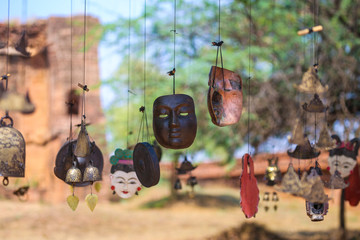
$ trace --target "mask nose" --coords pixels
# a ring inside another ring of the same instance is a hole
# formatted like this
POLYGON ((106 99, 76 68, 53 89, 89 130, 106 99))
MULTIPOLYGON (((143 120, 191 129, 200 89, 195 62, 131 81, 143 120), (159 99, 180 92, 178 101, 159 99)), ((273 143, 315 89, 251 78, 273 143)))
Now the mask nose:
POLYGON ((170 117, 170 127, 174 128, 179 126, 179 120, 177 115, 175 111, 172 111, 170 117))

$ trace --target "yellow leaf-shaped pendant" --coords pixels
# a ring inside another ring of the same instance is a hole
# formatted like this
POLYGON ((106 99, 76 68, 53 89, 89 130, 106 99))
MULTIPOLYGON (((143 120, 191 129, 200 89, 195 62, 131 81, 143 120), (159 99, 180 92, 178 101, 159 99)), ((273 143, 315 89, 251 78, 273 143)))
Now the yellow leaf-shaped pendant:
POLYGON ((91 211, 93 211, 96 205, 98 200, 98 196, 95 194, 88 194, 85 199, 86 202, 91 211))
POLYGON ((77 207, 79 202, 79 198, 78 197, 74 195, 71 195, 67 197, 67 202, 70 208, 74 211, 75 211, 77 207))
POLYGON ((100 182, 96 182, 94 185, 95 190, 98 192, 100 192, 101 188, 102 187, 100 182))

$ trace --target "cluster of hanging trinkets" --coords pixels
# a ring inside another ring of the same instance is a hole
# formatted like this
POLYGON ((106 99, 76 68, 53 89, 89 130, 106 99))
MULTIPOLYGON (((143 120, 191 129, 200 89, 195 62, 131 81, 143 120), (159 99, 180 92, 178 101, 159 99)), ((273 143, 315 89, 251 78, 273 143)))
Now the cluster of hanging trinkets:
MULTIPOLYGON (((78 87, 82 88, 82 108, 81 123, 79 124, 80 130, 77 139, 73 139, 72 122, 72 114, 70 114, 70 130, 68 139, 60 149, 56 157, 55 163, 54 174, 60 179, 71 186, 72 194, 67 198, 67 202, 70 208, 75 211, 79 202, 79 198, 74 194, 75 190, 75 187, 81 187, 90 186, 91 193, 84 198, 91 211, 93 211, 98 201, 98 196, 92 193, 92 187, 95 182, 102 180, 102 173, 104 162, 102 153, 93 140, 91 142, 87 129, 85 103, 85 94, 90 91, 86 84, 86 73, 85 69, 86 65, 86 56, 84 51, 84 56, 83 83, 78 83, 78 87)), ((87 20, 86 7, 86 0, 84 0, 84 49, 86 45, 86 24, 87 20)), ((72 88, 72 57, 71 57, 70 86, 70 91, 72 88)), ((71 13, 71 56, 72 56, 72 26, 73 22, 71 13)), ((98 192, 100 189, 100 185, 95 183, 95 188, 98 192)), ((73 107, 74 103, 67 103, 70 109, 73 107)))
POLYGON ((188 174, 189 176, 186 181, 186 185, 190 186, 191 188, 190 197, 193 197, 194 195, 194 187, 198 184, 197 180, 195 176, 192 176, 192 171, 196 169, 197 166, 193 166, 193 165, 188 159, 187 155, 185 155, 184 159, 180 165, 180 167, 176 169, 177 176, 178 176, 175 182, 174 187, 175 190, 181 190, 182 188, 181 182, 179 176, 182 175, 186 175, 188 174))
MULTIPOLYGON (((291 161, 287 171, 282 180, 280 190, 306 199, 306 212, 312 221, 322 221, 327 213, 329 206, 328 202, 330 198, 325 194, 324 187, 332 189, 341 189, 346 192, 346 188, 350 185, 343 180, 350 175, 351 169, 355 168, 360 141, 356 138, 345 144, 340 139, 337 135, 330 136, 326 116, 328 108, 319 97, 327 91, 328 86, 323 86, 318 76, 318 70, 319 66, 314 55, 315 64, 304 73, 301 84, 293 86, 301 93, 314 95, 308 103, 306 101, 302 106, 303 111, 301 119, 297 119, 292 134, 288 139, 290 144, 295 144, 296 148, 293 151, 289 150, 288 155, 292 158, 298 159, 300 164, 300 160, 306 160, 315 159, 315 165, 310 167, 309 171, 304 171, 300 179, 300 165, 297 174, 291 161), (328 161, 329 165, 328 169, 331 175, 330 180, 326 183, 321 179, 322 173, 318 159, 321 150, 329 151, 329 156, 328 161), (306 127, 306 113, 314 114, 315 120, 314 133, 315 137, 314 144, 311 144, 309 139, 305 131, 306 127), (318 120, 316 115, 324 112, 324 122, 321 129, 319 139, 316 138, 318 120)), ((314 32, 318 32, 323 30, 323 26, 319 25, 308 29, 298 31, 298 35, 302 36, 314 32)), ((315 54, 315 45, 313 47, 315 54)))
MULTIPOLYGON (((31 103, 28 92, 25 96, 14 91, 9 91, 8 88, 9 80, 11 75, 9 71, 9 60, 10 56, 9 52, 10 44, 10 0, 8 0, 8 11, 7 42, 1 44, 1 48, 6 48, 6 73, 1 76, 0 89, 0 110, 5 111, 5 115, 0 120, 0 176, 4 177, 3 181, 3 185, 6 186, 9 184, 9 177, 21 178, 25 176, 25 158, 26 154, 25 149, 25 141, 23 135, 14 127, 14 122, 9 113, 10 111, 19 112, 25 114, 32 114, 35 110, 35 106, 31 103)), ((25 32, 23 32, 19 40, 15 44, 15 50, 20 53, 20 56, 25 57, 30 57, 28 53, 23 55, 21 50, 25 50, 27 46, 27 42, 25 40, 25 32)), ((26 190, 13 192, 17 196, 22 196, 28 191, 28 186, 26 190)))

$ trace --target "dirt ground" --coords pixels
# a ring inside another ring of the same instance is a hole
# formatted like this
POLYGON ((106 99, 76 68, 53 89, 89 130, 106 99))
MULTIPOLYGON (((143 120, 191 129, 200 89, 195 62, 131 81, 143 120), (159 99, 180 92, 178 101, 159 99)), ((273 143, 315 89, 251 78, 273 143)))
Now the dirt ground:
MULTIPOLYGON (((320 222, 311 222, 305 211, 305 203, 302 199, 279 193, 278 211, 273 210, 274 203, 270 202, 268 212, 264 211, 264 204, 260 200, 259 211, 255 218, 246 220, 238 204, 239 198, 239 189, 218 185, 201 185, 196 187, 195 197, 191 199, 186 194, 180 202, 169 204, 166 200, 168 193, 168 186, 166 182, 149 189, 141 190, 140 195, 128 200, 119 200, 112 202, 101 199, 93 212, 88 209, 84 199, 80 199, 78 209, 74 212, 68 207, 66 202, 58 204, 51 204, 32 202, 25 202, 5 200, 0 200, 0 235, 2 239, 10 240, 15 239, 50 239, 55 240, 104 239, 173 240, 186 240, 208 239, 232 228, 237 228, 244 223, 255 223, 265 227, 269 231, 282 235, 289 239, 296 234, 302 233, 306 236, 311 236, 318 232, 322 232, 330 237, 326 239, 335 239, 334 229, 338 228, 338 206, 331 202, 329 212, 324 221, 320 222)), ((346 222, 349 230, 360 230, 360 206, 353 208, 346 204, 346 222)), ((267 190, 273 191, 273 189, 260 185, 261 196, 267 190)), ((180 192, 185 193, 186 188, 180 192)))

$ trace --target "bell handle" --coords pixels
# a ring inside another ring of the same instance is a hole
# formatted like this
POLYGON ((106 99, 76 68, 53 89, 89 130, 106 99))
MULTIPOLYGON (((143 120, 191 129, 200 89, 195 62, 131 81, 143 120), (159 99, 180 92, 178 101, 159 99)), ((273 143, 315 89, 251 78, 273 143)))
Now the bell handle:
POLYGON ((311 28, 299 30, 297 33, 297 35, 301 36, 306 35, 313 32, 318 32, 323 30, 323 26, 321 25, 317 25, 319 26, 315 26, 311 28))
POLYGON ((3 181, 3 185, 6 186, 9 184, 9 180, 8 177, 4 177, 3 181))
POLYGON ((13 119, 9 116, 7 115, 3 117, 0 119, 0 125, 2 126, 13 127, 13 119), (6 119, 10 120, 10 124, 6 124, 5 119, 6 119))

